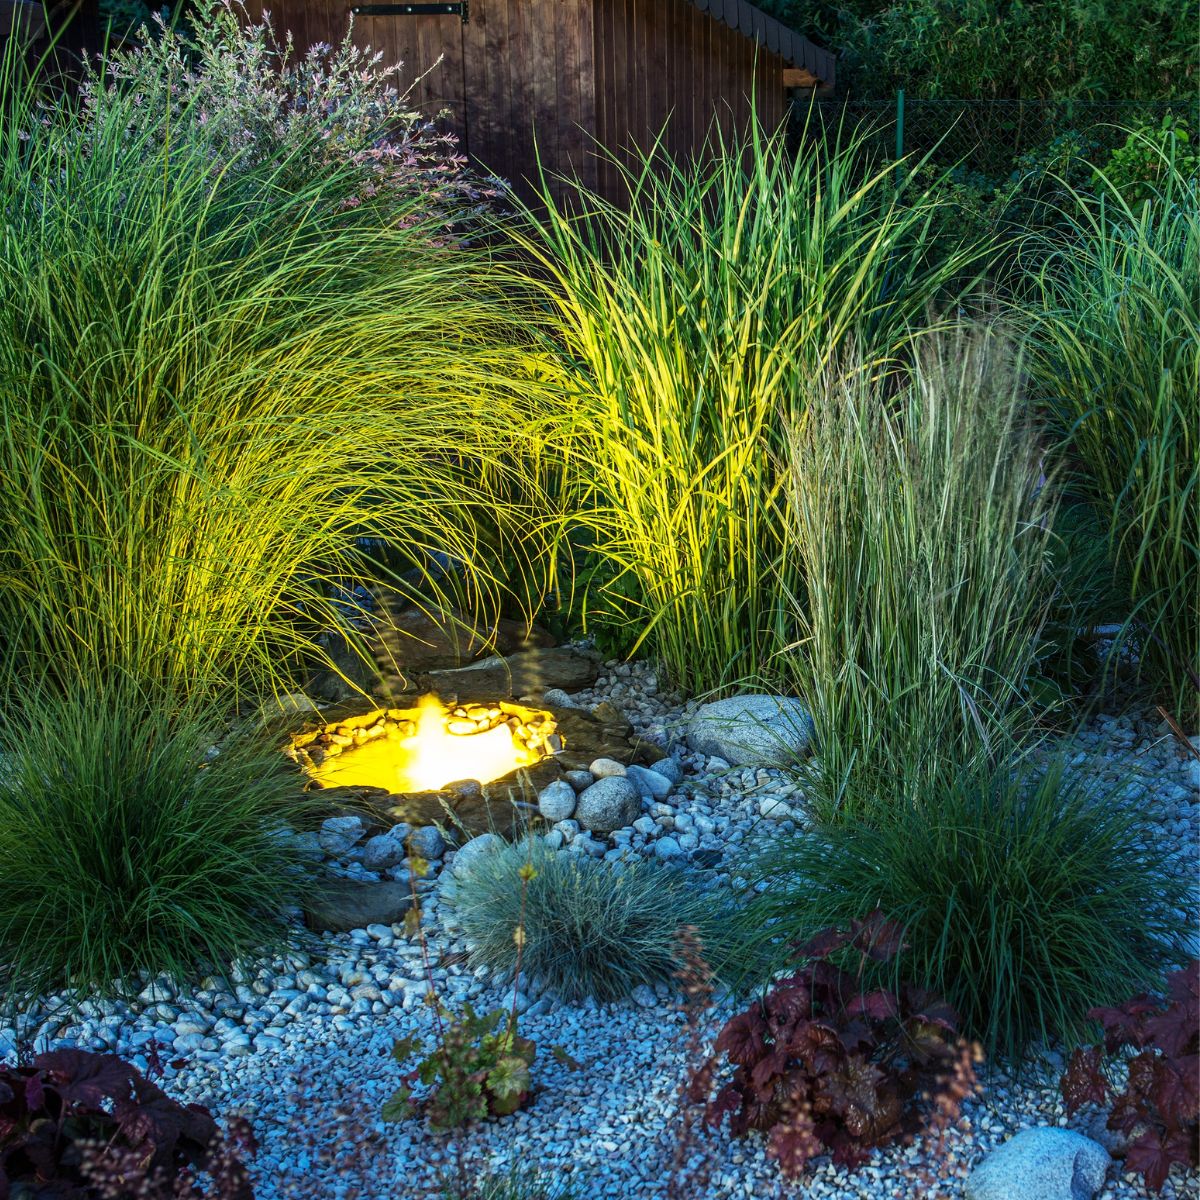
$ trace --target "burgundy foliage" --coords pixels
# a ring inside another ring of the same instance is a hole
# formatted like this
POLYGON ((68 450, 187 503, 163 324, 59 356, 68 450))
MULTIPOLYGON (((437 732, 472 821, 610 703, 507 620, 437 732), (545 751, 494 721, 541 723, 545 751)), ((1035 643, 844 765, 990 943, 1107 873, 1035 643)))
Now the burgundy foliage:
POLYGON ((867 960, 884 963, 895 959, 903 947, 900 927, 877 911, 847 930, 826 929, 798 950, 803 964, 795 973, 775 983, 765 997, 727 1023, 716 1041, 712 1066, 723 1054, 734 1073, 708 1105, 708 1122, 716 1128, 727 1116, 735 1136, 762 1130, 785 1176, 799 1175, 811 1158, 830 1152, 836 1164, 854 1169, 869 1158, 871 1149, 924 1132, 940 1135, 958 1115, 960 1102, 975 1089, 974 1050, 958 1037, 956 1016, 945 1002, 910 983, 894 989, 862 985, 867 960), (857 973, 850 974, 831 959, 857 952, 857 973))
POLYGON ((179 1104, 133 1067, 116 1056, 61 1049, 34 1057, 29 1065, 0 1067, 0 1200, 182 1200, 210 1196, 226 1200, 252 1200, 253 1193, 238 1151, 253 1151, 253 1140, 248 1127, 240 1123, 223 1137, 206 1107, 179 1104))
POLYGON ((1124 1169, 1142 1174, 1149 1190, 1160 1191, 1173 1164, 1200 1166, 1200 960, 1170 975, 1165 1001, 1142 995, 1117 1008, 1097 1007, 1087 1014, 1102 1025, 1105 1045, 1076 1049, 1060 1084, 1069 1114, 1086 1104, 1113 1105, 1106 1125, 1130 1138, 1124 1169), (1124 1046, 1136 1052, 1127 1060, 1128 1074, 1123 1090, 1116 1090, 1104 1068, 1104 1054, 1112 1055, 1124 1046))

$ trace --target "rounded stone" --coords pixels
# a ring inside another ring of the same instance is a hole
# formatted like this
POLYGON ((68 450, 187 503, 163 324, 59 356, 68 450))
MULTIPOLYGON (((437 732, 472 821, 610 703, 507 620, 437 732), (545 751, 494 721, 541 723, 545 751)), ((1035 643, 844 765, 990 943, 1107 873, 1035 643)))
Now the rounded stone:
POLYGON ((796 819, 796 813, 787 801, 777 796, 765 796, 760 799, 758 807, 759 815, 765 819, 780 821, 796 819))
POLYGON ((574 816, 582 827, 592 832, 606 834, 631 824, 640 816, 641 806, 639 793, 632 783, 622 775, 603 777, 579 794, 574 816))
POLYGON ((410 832, 410 826, 402 824, 391 827, 384 833, 372 837, 364 844, 362 866, 369 871, 379 872, 399 864, 407 855, 406 840, 410 832))
POLYGON ((681 783, 683 776, 683 767, 675 757, 664 757, 651 764, 649 769, 668 779, 672 785, 677 786, 681 783))
POLYGON ((429 825, 417 828, 408 837, 408 847, 411 853, 430 861, 440 860, 445 851, 445 843, 441 833, 435 826, 429 825))
POLYGON ((451 874, 456 878, 461 879, 467 877, 483 859, 504 849, 507 844, 504 839, 493 833, 484 833, 470 840, 457 850, 450 868, 451 874))
POLYGON ((603 778, 618 777, 624 777, 626 773, 626 766, 612 758, 602 757, 593 761, 589 767, 590 774, 598 780, 603 778))
POLYGON ((329 856, 337 857, 347 852, 361 839, 365 832, 364 822, 361 817, 354 815, 329 817, 322 823, 318 836, 319 845, 329 856))
POLYGON ((1103 1186, 1111 1160, 1107 1151, 1095 1141, 1071 1130, 1051 1127, 1036 1127, 1022 1131, 985 1157, 967 1179, 964 1194, 967 1200, 1084 1200, 1090 1200, 1103 1186))
POLYGON ((540 792, 538 800, 538 808, 541 815, 552 824, 572 817, 576 807, 576 792, 569 782, 562 780, 555 780, 540 792))
POLYGON ((673 782, 665 776, 654 770, 631 764, 626 770, 626 776, 642 796, 647 796, 659 800, 664 799, 672 792, 673 782))
POLYGON ((749 694, 703 704, 688 723, 686 739, 690 750, 711 757, 718 757, 735 766, 787 766, 809 751, 813 736, 812 717, 798 699, 760 694, 749 694))

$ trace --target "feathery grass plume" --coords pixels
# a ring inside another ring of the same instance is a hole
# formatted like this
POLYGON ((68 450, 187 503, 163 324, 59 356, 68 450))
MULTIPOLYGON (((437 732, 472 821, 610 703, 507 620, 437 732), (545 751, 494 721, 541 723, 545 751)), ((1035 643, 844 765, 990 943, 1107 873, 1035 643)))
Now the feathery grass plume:
POLYGON ((32 84, 7 90, 0 104, 0 187, 7 199, 0 241, 0 505, 8 516, 0 533, 0 643, 9 680, 124 675, 195 695, 286 687, 299 666, 328 661, 321 631, 346 627, 329 585, 365 572, 362 538, 381 539, 403 564, 426 570, 435 553, 465 565, 461 576, 428 584, 482 613, 497 609, 507 570, 538 576, 530 511, 541 512, 532 466, 541 448, 523 435, 539 405, 522 324, 481 249, 445 244, 441 218, 426 218, 421 196, 390 193, 376 204, 361 197, 361 171, 332 162, 315 178, 289 168, 309 148, 297 137, 271 159, 214 163, 201 109, 183 101, 168 115, 144 112, 133 86, 117 78, 87 119, 71 98, 38 108, 32 84))
POLYGON ((852 357, 830 374, 803 418, 792 426, 787 450, 788 558, 804 584, 799 594, 781 577, 800 635, 786 664, 814 716, 822 777, 814 807, 821 820, 839 819, 851 798, 894 793, 898 779, 913 786, 1007 754, 1028 719, 1028 690, 1053 592, 1048 562, 1056 504, 1053 485, 1042 477, 1037 432, 1027 422, 1018 354, 1011 337, 994 325, 978 323, 923 336, 910 368, 886 377, 852 357), (852 772, 859 786, 846 788, 852 772))
POLYGON ((12 999, 60 987, 106 990, 137 971, 181 977, 201 966, 213 971, 280 941, 285 933, 280 911, 303 893, 310 872, 288 831, 313 809, 302 793, 303 779, 272 741, 245 734, 229 736, 220 712, 117 678, 80 680, 68 693, 56 688, 29 697, 18 717, 7 716, 0 729, 4 768, 0 781, 0 989, 12 999))
POLYGON ((468 940, 472 943, 471 962, 498 970, 514 970, 520 952, 524 975, 541 978, 567 1000, 592 995, 599 1003, 620 999, 641 983, 669 982, 680 967, 679 929, 690 924, 701 930, 719 965, 726 944, 720 929, 722 906, 713 894, 701 892, 683 872, 641 863, 615 865, 578 855, 553 852, 535 836, 480 859, 465 878, 455 879, 447 895, 468 940), (522 872, 530 866, 534 873, 523 888, 522 872), (520 946, 513 933, 522 928, 520 946))
POLYGON ((792 639, 792 614, 781 596, 780 577, 795 595, 803 589, 786 549, 784 479, 776 464, 787 426, 797 418, 827 369, 853 340, 868 363, 883 363, 904 352, 910 328, 982 252, 970 249, 931 255, 936 203, 925 194, 898 192, 890 169, 863 176, 855 136, 830 149, 822 139, 805 139, 798 151, 756 129, 745 141, 717 136, 701 170, 651 148, 620 168, 631 198, 619 205, 581 187, 569 205, 556 202, 548 184, 515 239, 548 306, 555 358, 574 420, 563 423, 562 450, 570 468, 572 538, 588 544, 594 568, 583 599, 585 611, 617 625, 627 649, 644 645, 662 658, 674 681, 692 690, 716 689, 775 675, 777 650, 792 639))
POLYGON ((1071 1044, 1090 1033, 1085 1013, 1094 1005, 1114 1003, 1159 981, 1164 968, 1182 960, 1189 933, 1186 880, 1161 852, 1154 822, 1110 785, 1089 784, 1056 760, 1039 771, 980 765, 920 790, 901 780, 876 796, 870 819, 852 818, 818 829, 810 836, 779 841, 746 871, 762 888, 743 914, 749 936, 783 963, 790 943, 875 907, 903 925, 908 975, 944 996, 987 1050, 1017 1058, 1031 1041, 1054 1037, 1071 1044))
POLYGON ((1073 488, 1089 499, 1108 528, 1110 551, 1128 586, 1143 679, 1194 721, 1200 699, 1200 205, 1200 183, 1184 175, 1172 157, 1172 147, 1135 133, 1148 159, 1160 162, 1152 199, 1131 203, 1098 171, 1098 197, 1073 191, 1071 208, 1064 213, 1067 240, 1039 246, 1044 262, 1034 280, 1029 311, 1037 352, 1033 359, 1039 393, 1054 421, 1073 488))

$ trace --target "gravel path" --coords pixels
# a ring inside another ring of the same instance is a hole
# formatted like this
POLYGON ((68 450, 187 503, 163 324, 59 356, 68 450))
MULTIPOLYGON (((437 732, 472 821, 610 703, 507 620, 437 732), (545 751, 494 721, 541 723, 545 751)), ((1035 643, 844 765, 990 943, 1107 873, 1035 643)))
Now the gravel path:
MULTIPOLYGON (((456 1162, 456 1150, 415 1122, 386 1126, 378 1116, 401 1071, 389 1054, 393 1038, 429 1023, 419 952, 399 928, 374 927, 345 935, 301 936, 293 952, 227 984, 211 979, 184 996, 166 984, 149 984, 133 1009, 114 1001, 86 1002, 73 1014, 51 1000, 25 1014, 25 1031, 39 1046, 78 1045, 128 1054, 144 1068, 155 1043, 165 1048, 167 1090, 180 1097, 250 1116, 262 1142, 255 1169, 259 1200, 416 1200, 440 1195, 436 1178, 456 1162)), ((463 1143, 471 1173, 482 1163, 535 1165, 551 1175, 578 1179, 580 1200, 603 1197, 668 1200, 667 1180, 678 1139, 677 1102, 681 1080, 696 1058, 683 1012, 664 989, 643 988, 620 1006, 562 1005, 536 993, 520 997, 522 1032, 544 1046, 560 1044, 583 1065, 574 1072, 543 1054, 534 1070, 539 1092, 522 1112, 474 1131, 463 1143)), ((725 860, 712 862, 712 875, 728 879, 740 846, 768 831, 785 837, 796 828, 795 786, 776 771, 723 769, 720 763, 684 754, 685 777, 647 833, 632 833, 627 847, 650 856, 661 838, 692 834, 700 847, 722 845, 725 860)), ((1101 717, 1078 737, 1076 768, 1122 779, 1131 801, 1154 811, 1178 867, 1195 883, 1200 829, 1200 766, 1153 720, 1101 717)), ((739 1142, 706 1133, 695 1142, 692 1167, 679 1181, 678 1197, 909 1198, 919 1194, 913 1175, 919 1148, 892 1148, 852 1175, 822 1161, 792 1190, 783 1190, 759 1139, 739 1142)), ((1088 1132, 1088 1114, 1067 1121, 1056 1089, 1061 1059, 1052 1053, 1047 1064, 1018 1081, 993 1071, 980 1098, 966 1106, 962 1128, 949 1135, 950 1160, 929 1195, 961 1197, 963 1177, 985 1152, 1031 1124, 1065 1125, 1088 1132)), ((576 704, 610 699, 624 708, 640 732, 666 743, 690 707, 660 693, 648 667, 615 665, 576 704)), ((465 948, 432 891, 424 908, 437 980, 450 1005, 467 998, 483 1012, 512 998, 503 981, 455 961, 465 948)), ((1161 1195, 1169 1200, 1200 1195, 1200 1175, 1174 1173, 1161 1195)), ((1148 1194, 1133 1178, 1110 1179, 1101 1200, 1128 1200, 1148 1194)), ((718 1008, 708 1015, 702 1032, 709 1037, 730 1010, 718 1008)), ((16 1032, 0 1028, 0 1054, 16 1032)))

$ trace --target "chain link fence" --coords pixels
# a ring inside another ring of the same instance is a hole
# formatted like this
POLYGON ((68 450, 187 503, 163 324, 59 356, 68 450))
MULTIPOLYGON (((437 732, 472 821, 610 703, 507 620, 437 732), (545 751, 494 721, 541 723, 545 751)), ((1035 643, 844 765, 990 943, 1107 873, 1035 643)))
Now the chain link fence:
POLYGON ((799 138, 818 136, 829 140, 856 129, 864 136, 867 151, 882 161, 929 155, 939 166, 954 167, 995 180, 1008 176, 1023 156, 1043 148, 1064 135, 1078 134, 1085 155, 1093 162, 1103 161, 1107 154, 1124 143, 1129 127, 1145 125, 1159 126, 1167 116, 1186 121, 1194 137, 1200 129, 1200 98, 1165 103, 991 100, 937 100, 906 98, 902 91, 890 101, 821 100, 794 103, 791 116, 793 133, 799 138))

